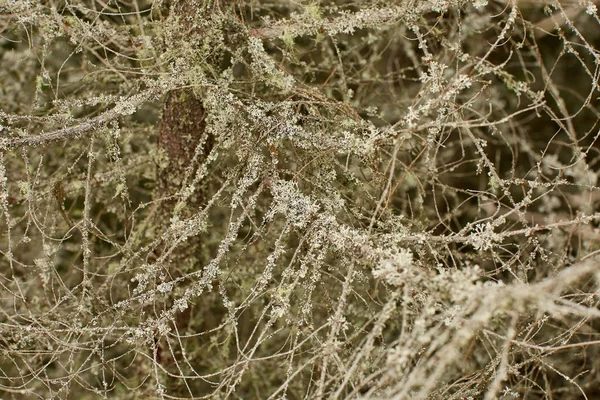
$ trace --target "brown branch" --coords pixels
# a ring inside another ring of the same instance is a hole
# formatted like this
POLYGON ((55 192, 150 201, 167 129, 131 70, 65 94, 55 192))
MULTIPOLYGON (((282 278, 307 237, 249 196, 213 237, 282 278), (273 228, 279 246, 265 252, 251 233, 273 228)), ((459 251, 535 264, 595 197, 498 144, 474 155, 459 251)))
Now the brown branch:
POLYGON ((161 93, 157 90, 153 89, 133 96, 118 103, 110 110, 96 117, 83 121, 78 124, 60 129, 51 132, 21 137, 15 137, 11 138, 7 137, 0 138, 0 151, 11 150, 26 146, 31 147, 41 146, 64 140, 74 139, 78 139, 104 127, 105 125, 121 116, 133 114, 143 103, 158 98, 161 93))
POLYGON ((406 5, 394 7, 368 9, 359 11, 355 13, 344 13, 336 17, 326 17, 319 20, 315 19, 305 20, 283 20, 277 21, 269 26, 251 30, 250 35, 266 40, 277 38, 287 33, 296 36, 307 35, 321 33, 329 35, 335 35, 341 33, 352 34, 356 29, 371 28, 379 29, 387 25, 392 25, 409 17, 410 16, 418 13, 422 14, 433 11, 431 3, 418 3, 413 8, 406 5))
MULTIPOLYGON (((548 35, 555 29, 564 25, 569 21, 575 18, 586 9, 581 6, 579 1, 575 0, 562 0, 554 2, 564 8, 563 11, 559 11, 544 19, 533 24, 535 31, 535 36, 538 40, 548 35)), ((507 5, 514 4, 523 9, 528 8, 539 7, 549 3, 541 0, 497 0, 500 2, 507 5)), ((600 0, 592 0, 592 4, 600 5, 600 0)))
POLYGON ((16 138, 0 138, 0 150, 9 150, 19 148, 25 146, 32 146, 34 147, 49 144, 58 141, 81 137, 93 131, 101 128, 108 122, 118 116, 111 112, 106 113, 74 126, 63 128, 52 132, 16 138))
MULTIPOLYGON (((548 35, 555 29, 564 25, 569 21, 577 17, 584 9, 579 6, 569 6, 571 7, 565 8, 564 12, 558 12, 534 24, 535 31, 534 33, 536 38, 538 40, 548 35)), ((594 3, 600 3, 600 0, 595 0, 594 3)))

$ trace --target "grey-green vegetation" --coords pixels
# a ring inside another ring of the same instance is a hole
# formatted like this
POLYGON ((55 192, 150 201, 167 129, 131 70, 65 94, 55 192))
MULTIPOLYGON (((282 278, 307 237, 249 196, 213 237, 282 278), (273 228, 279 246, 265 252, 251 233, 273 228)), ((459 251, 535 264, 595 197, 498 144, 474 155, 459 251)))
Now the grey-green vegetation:
POLYGON ((0 397, 4 399, 334 399, 592 399, 600 397, 600 211, 600 21, 596 1, 579 0, 0 0, 0 397))

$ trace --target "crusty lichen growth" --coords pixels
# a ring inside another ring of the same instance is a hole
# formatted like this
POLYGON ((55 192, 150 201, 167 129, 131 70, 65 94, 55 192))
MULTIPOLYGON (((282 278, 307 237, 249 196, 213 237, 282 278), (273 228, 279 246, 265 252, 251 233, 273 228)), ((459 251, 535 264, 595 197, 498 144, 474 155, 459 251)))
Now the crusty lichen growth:
POLYGON ((0 312, 0 389, 3 398, 367 398, 430 399, 593 398, 597 396, 598 340, 599 191, 599 21, 595 2, 479 0, 313 1, 130 0, 49 2, 0 0, 0 312))

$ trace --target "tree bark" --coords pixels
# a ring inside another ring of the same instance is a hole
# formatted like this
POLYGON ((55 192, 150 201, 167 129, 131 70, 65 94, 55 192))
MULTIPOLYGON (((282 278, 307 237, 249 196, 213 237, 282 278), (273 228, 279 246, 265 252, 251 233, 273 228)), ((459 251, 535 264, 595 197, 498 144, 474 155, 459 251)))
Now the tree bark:
MULTIPOLYGON (((182 187, 187 169, 192 162, 196 148, 204 141, 202 152, 193 166, 194 170, 203 163, 212 147, 212 140, 206 137, 205 111, 201 100, 195 96, 190 89, 178 89, 168 93, 164 101, 162 121, 159 128, 158 147, 165 152, 168 158, 167 164, 158 170, 158 182, 155 192, 155 199, 173 196, 167 200, 163 200, 159 207, 157 224, 161 227, 159 231, 164 231, 170 224, 178 198, 177 193, 182 187)), ((169 279, 174 279, 201 268, 204 263, 204 247, 200 235, 189 238, 177 247, 165 262, 169 279)), ((173 368, 174 358, 165 336, 155 340, 157 362, 167 369, 173 368)), ((206 192, 201 181, 200 187, 195 188, 193 195, 187 200, 185 209, 179 213, 184 218, 189 214, 197 212, 206 201, 206 192)), ((194 318, 195 308, 191 305, 186 310, 177 314, 174 323, 180 335, 185 334, 194 318)), ((176 393, 179 389, 179 383, 166 376, 164 382, 169 392, 176 393)))

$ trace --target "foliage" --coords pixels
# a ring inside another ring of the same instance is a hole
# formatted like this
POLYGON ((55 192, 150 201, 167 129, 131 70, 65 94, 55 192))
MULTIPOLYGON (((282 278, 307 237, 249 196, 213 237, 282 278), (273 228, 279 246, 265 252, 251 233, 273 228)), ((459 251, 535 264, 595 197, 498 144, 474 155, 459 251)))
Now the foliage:
POLYGON ((600 211, 599 177, 600 22, 596 3, 589 0, 393 0, 389 1, 155 0, 0 0, 0 207, 0 390, 2 398, 366 398, 431 399, 594 398, 598 393, 600 211))

